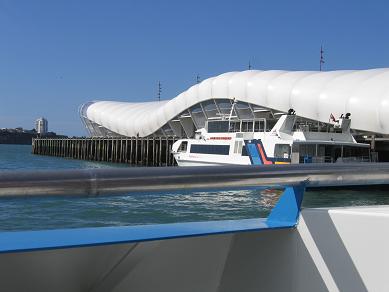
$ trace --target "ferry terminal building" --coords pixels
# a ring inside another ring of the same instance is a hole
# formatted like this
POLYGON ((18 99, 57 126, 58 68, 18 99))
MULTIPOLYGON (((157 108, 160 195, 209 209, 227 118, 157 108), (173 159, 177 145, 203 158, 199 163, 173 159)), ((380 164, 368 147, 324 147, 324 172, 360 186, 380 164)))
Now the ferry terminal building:
POLYGON ((389 145, 386 141, 389 134, 389 68, 364 70, 314 71, 249 70, 240 72, 229 72, 205 80, 198 84, 194 85, 171 100, 138 103, 109 101, 93 101, 83 104, 79 110, 81 118, 89 134, 93 137, 162 137, 192 138, 197 130, 208 127, 212 121, 229 120, 235 131, 247 132, 254 131, 269 131, 281 115, 293 109, 298 117, 295 128, 313 132, 324 131, 333 131, 336 119, 342 115, 351 114, 351 132, 357 140, 363 142, 371 142, 372 150, 379 151, 379 161, 389 161, 389 145))

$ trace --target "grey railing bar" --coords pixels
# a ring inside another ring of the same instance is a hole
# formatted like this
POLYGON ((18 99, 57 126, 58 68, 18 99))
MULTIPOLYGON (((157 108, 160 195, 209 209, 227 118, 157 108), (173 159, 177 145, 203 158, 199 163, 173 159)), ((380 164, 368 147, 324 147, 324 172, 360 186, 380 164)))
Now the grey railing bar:
POLYGON ((340 163, 338 164, 273 165, 265 166, 233 166, 211 167, 181 167, 160 168, 156 167, 118 168, 44 171, 0 171, 0 197, 62 195, 79 195, 94 196, 98 195, 136 192, 164 192, 168 191, 227 189, 266 186, 295 185, 305 181, 307 186, 311 188, 333 186, 331 187, 389 184, 389 163, 340 163))

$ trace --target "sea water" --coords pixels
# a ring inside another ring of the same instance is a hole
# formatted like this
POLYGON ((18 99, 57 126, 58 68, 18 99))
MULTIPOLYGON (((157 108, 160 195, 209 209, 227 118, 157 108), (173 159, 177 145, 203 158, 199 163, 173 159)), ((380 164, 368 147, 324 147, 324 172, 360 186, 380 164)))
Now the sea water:
MULTIPOLYGON (((250 190, 238 191, 205 192, 158 194, 125 194, 112 196, 90 197, 59 197, 0 199, 0 231, 23 230, 35 230, 59 228, 70 228, 102 226, 114 226, 169 223, 233 219, 254 218, 266 216, 278 199, 280 192, 271 190, 250 190)), ((99 168, 128 167, 127 165, 92 162, 45 156, 31 155, 31 146, 19 145, 0 145, 0 171, 15 170, 99 168)), ((362 189, 330 190, 322 189, 318 191, 307 191, 304 197, 303 207, 323 207, 369 205, 380 205, 389 204, 389 191, 381 189, 362 189)))

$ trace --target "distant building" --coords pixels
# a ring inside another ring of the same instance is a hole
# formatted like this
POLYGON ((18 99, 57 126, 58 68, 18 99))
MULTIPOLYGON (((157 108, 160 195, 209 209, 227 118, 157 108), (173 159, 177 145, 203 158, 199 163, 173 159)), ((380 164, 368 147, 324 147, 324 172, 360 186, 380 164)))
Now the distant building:
POLYGON ((45 135, 48 131, 48 120, 42 117, 36 120, 35 125, 36 132, 41 135, 45 135))

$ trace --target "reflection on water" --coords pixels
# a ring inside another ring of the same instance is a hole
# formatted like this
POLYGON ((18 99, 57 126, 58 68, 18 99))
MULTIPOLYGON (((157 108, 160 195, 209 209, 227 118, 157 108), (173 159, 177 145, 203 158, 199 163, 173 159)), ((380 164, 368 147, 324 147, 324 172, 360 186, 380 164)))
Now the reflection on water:
POLYGON ((205 192, 161 194, 134 194, 122 196, 97 197, 93 198, 39 198, 15 200, 11 199, 2 200, 0 206, 0 230, 11 230, 84 227, 91 226, 110 226, 180 222, 236 219, 262 217, 268 213, 278 196, 277 192, 268 192, 262 193, 258 190, 205 192))
POLYGON ((54 169, 73 169, 96 168, 126 167, 129 165, 123 164, 118 164, 98 162, 87 161, 56 157, 39 155, 33 155, 31 152, 31 145, 14 145, 0 144, 0 171, 9 170, 18 170, 39 169, 43 170, 54 169))
MULTIPOLYGON (((119 196, 84 198, 53 198, 13 199, 4 199, 0 201, 0 230, 32 230, 58 228, 69 228, 99 226, 112 226, 166 223, 234 219, 266 217, 282 191, 271 190, 257 190, 210 192, 180 193, 164 194, 135 194, 119 196)), ((389 204, 389 192, 384 190, 369 191, 365 190, 323 190, 312 192, 306 192, 303 203, 303 207, 312 207, 389 204)))
POLYGON ((265 207, 267 210, 267 211, 271 210, 273 206, 277 203, 278 199, 282 193, 284 191, 281 189, 265 189, 260 192, 261 195, 259 200, 261 205, 265 207))
MULTIPOLYGON (((98 226, 111 226, 181 222, 235 219, 266 217, 282 191, 278 189, 270 189, 266 190, 258 190, 184 193, 162 194, 135 194, 119 196, 87 198, 60 198, 0 199, 0 230, 32 230, 54 228, 68 228, 98 226)), ((21 145, 0 145, 0 170, 53 169, 86 168, 125 167, 126 165, 93 162, 35 155, 31 155, 31 146, 21 145)), ((313 207, 361 205, 377 205, 389 204, 389 190, 366 189, 364 190, 323 190, 312 192, 306 192, 303 203, 303 207, 313 207)))
POLYGON ((313 207, 331 207, 354 206, 379 205, 389 205, 389 189, 385 188, 366 188, 360 189, 344 189, 342 190, 326 189, 311 191, 307 191, 304 196, 303 207, 313 207))

